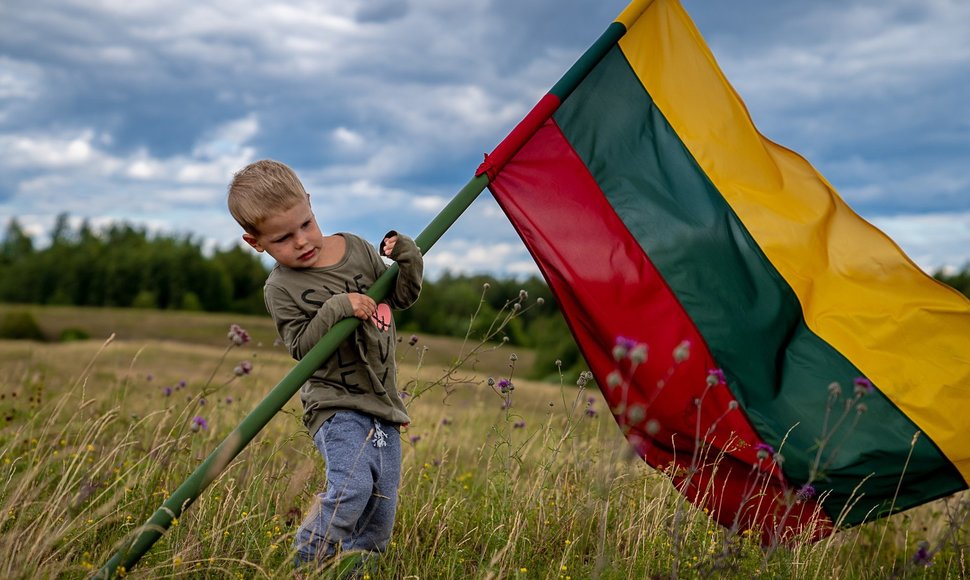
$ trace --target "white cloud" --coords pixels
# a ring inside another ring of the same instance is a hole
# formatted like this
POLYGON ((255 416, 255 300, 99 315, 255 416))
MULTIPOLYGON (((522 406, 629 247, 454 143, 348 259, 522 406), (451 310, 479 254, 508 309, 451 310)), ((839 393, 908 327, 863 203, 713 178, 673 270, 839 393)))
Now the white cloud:
POLYGON ((931 272, 943 267, 962 268, 970 264, 970 255, 967 251, 970 246, 970 211, 962 213, 946 213, 903 215, 875 218, 870 221, 889 236, 919 265, 925 270, 931 272))
POLYGON ((538 269, 523 245, 512 241, 498 242, 485 239, 456 239, 445 241, 431 249, 425 257, 426 272, 433 278, 447 272, 458 274, 472 274, 486 272, 498 272, 518 277, 533 275, 539 275, 538 269))

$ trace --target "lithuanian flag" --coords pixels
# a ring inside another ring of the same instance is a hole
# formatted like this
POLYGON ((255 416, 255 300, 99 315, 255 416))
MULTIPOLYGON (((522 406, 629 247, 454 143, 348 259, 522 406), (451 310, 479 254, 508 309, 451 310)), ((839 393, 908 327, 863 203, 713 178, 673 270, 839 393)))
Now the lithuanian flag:
POLYGON ((516 228, 557 297, 571 329, 626 438, 649 464, 669 475, 688 498, 727 527, 757 530, 772 541, 798 531, 817 537, 966 489, 970 468, 970 301, 921 272, 888 237, 854 213, 806 159, 762 136, 677 0, 635 0, 587 53, 486 160, 478 172, 487 174, 491 191, 516 228))

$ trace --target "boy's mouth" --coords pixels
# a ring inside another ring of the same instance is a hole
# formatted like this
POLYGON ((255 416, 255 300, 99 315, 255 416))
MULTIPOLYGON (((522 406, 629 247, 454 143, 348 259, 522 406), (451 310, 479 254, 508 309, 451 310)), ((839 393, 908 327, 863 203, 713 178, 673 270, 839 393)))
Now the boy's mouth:
POLYGON ((298 260, 303 261, 307 261, 311 259, 314 255, 316 250, 312 249, 311 249, 298 257, 298 260))

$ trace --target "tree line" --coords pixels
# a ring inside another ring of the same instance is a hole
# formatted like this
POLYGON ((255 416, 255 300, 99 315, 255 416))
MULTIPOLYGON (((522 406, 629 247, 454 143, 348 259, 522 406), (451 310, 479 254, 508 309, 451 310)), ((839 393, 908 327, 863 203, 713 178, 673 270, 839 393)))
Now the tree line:
MULTIPOLYGON (((269 270, 254 252, 237 246, 205 252, 201 240, 190 235, 150 234, 146 228, 120 222, 95 231, 86 220, 74 229, 69 224, 69 216, 63 214, 57 217, 48 246, 39 250, 15 218, 10 220, 0 246, 0 302, 105 307, 127 307, 220 312, 266 315, 261 290, 269 270)), ((445 274, 437 280, 426 280, 419 303, 395 316, 400 332, 463 337, 471 326, 471 338, 479 337, 525 293, 521 309, 503 331, 510 344, 536 349, 536 369, 555 369, 558 359, 567 377, 575 377, 586 366, 547 286, 538 276, 519 281, 483 275, 472 276, 445 274)), ((970 263, 959 272, 936 271, 934 277, 970 297, 970 263)))
MULTIPOLYGON (((238 246, 206 251, 201 240, 190 235, 150 234, 146 228, 120 222, 96 230, 86 220, 72 228, 68 214, 58 215, 47 246, 38 249, 16 218, 10 220, 0 246, 0 302, 101 307, 127 307, 266 315, 261 291, 269 270, 256 253, 238 246)), ((418 304, 395 315, 399 332, 464 337, 471 324, 471 338, 482 336, 496 319, 509 311, 524 291, 527 298, 502 332, 510 344, 536 349, 536 369, 556 369, 555 360, 560 360, 568 377, 578 376, 585 365, 546 284, 536 276, 523 281, 497 279, 491 276, 459 276, 446 274, 436 280, 426 280, 418 304)))

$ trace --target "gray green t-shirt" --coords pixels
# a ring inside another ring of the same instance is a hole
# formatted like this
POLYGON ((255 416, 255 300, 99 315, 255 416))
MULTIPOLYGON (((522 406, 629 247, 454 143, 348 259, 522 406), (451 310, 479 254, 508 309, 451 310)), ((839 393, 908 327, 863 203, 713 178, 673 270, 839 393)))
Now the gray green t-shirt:
MULTIPOLYGON (((411 238, 399 234, 390 259, 398 263, 400 269, 394 286, 372 319, 361 323, 352 336, 340 344, 335 354, 318 369, 301 388, 300 394, 304 409, 303 420, 311 435, 338 410, 357 410, 394 424, 408 423, 409 417, 396 388, 395 350, 397 339, 391 309, 405 309, 417 300, 422 284, 423 262, 421 254, 411 238)), ((317 268, 293 269, 277 264, 270 273, 264 288, 265 304, 287 349, 299 361, 337 321, 354 315, 347 293, 365 293, 387 268, 374 247, 356 235, 339 232, 346 242, 345 254, 339 262, 331 266, 317 268)))

